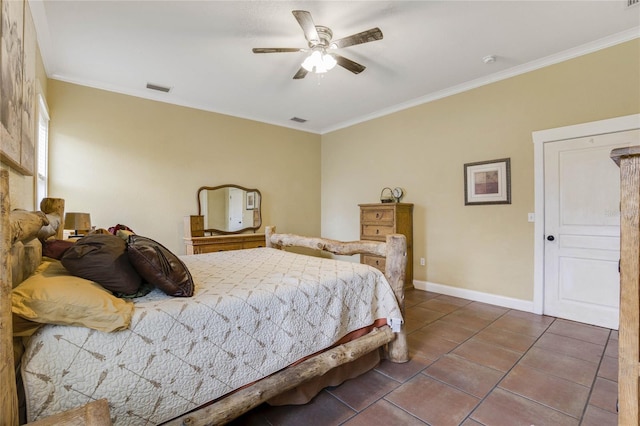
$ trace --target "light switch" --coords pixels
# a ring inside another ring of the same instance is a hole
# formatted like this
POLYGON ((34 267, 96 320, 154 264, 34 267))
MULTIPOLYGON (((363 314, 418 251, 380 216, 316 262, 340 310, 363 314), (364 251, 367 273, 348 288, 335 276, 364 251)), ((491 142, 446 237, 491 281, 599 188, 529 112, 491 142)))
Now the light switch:
POLYGON ((528 222, 535 222, 535 213, 528 213, 528 222))

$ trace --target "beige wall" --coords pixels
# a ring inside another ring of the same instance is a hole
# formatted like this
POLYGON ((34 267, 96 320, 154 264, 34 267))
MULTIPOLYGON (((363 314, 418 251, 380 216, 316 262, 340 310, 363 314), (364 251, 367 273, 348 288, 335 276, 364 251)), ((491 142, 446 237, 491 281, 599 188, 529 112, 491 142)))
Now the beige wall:
POLYGON ((280 231, 316 235, 320 234, 320 136, 313 134, 237 118, 99 90, 49 79, 48 99, 51 116, 50 141, 50 196, 66 198, 66 211, 90 212, 93 225, 105 228, 120 223, 128 226, 138 233, 157 240, 178 254, 184 253, 183 239, 183 216, 197 213, 196 192, 200 186, 232 183, 251 188, 258 188, 262 194, 263 224, 275 224, 280 231))
POLYGON ((400 186, 406 189, 405 202, 414 203, 414 279, 525 300, 533 300, 533 223, 527 223, 527 213, 534 211, 534 175, 532 131, 632 114, 640 112, 640 39, 632 41, 555 65, 324 135, 322 141, 322 234, 327 237, 341 239, 357 239, 359 235, 359 203, 378 202, 381 188, 400 186), (464 206, 463 163, 511 157, 512 205, 464 206), (418 259, 426 257, 426 267, 419 266, 418 259))

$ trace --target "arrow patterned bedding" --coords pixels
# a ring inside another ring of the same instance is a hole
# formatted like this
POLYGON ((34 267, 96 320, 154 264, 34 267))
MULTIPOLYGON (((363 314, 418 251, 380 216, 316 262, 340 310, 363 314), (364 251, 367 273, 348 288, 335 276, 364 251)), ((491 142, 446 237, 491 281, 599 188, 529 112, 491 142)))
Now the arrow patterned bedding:
POLYGON ((122 331, 106 333, 82 327, 45 325, 29 340, 23 360, 22 373, 27 400, 28 417, 31 421, 102 398, 108 398, 114 425, 159 424, 277 371, 305 357, 328 347, 350 332, 372 324, 376 319, 402 316, 392 291, 383 274, 371 267, 356 263, 301 255, 269 248, 260 248, 180 257, 193 275, 196 288, 193 298, 174 298, 156 290, 137 300, 130 328, 122 331))

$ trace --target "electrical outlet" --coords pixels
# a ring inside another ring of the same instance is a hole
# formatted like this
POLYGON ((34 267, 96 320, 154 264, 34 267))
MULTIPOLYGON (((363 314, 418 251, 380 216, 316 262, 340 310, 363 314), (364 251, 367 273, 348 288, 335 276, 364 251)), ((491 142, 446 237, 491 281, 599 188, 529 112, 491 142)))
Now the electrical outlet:
POLYGON ((420 258, 420 264, 421 266, 425 266, 426 264, 425 258, 420 258))

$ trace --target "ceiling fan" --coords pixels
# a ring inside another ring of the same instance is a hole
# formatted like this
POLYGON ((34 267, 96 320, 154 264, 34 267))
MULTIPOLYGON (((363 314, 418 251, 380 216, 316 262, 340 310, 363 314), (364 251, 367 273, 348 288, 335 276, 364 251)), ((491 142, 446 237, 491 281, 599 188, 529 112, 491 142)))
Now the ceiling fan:
POLYGON ((252 48, 253 53, 311 52, 293 78, 298 79, 304 78, 308 72, 323 73, 333 68, 337 64, 357 75, 367 67, 335 53, 334 50, 341 48, 383 39, 383 35, 380 29, 376 27, 347 37, 332 41, 333 34, 330 28, 314 24, 310 12, 301 10, 291 11, 302 29, 308 44, 309 48, 252 48))

